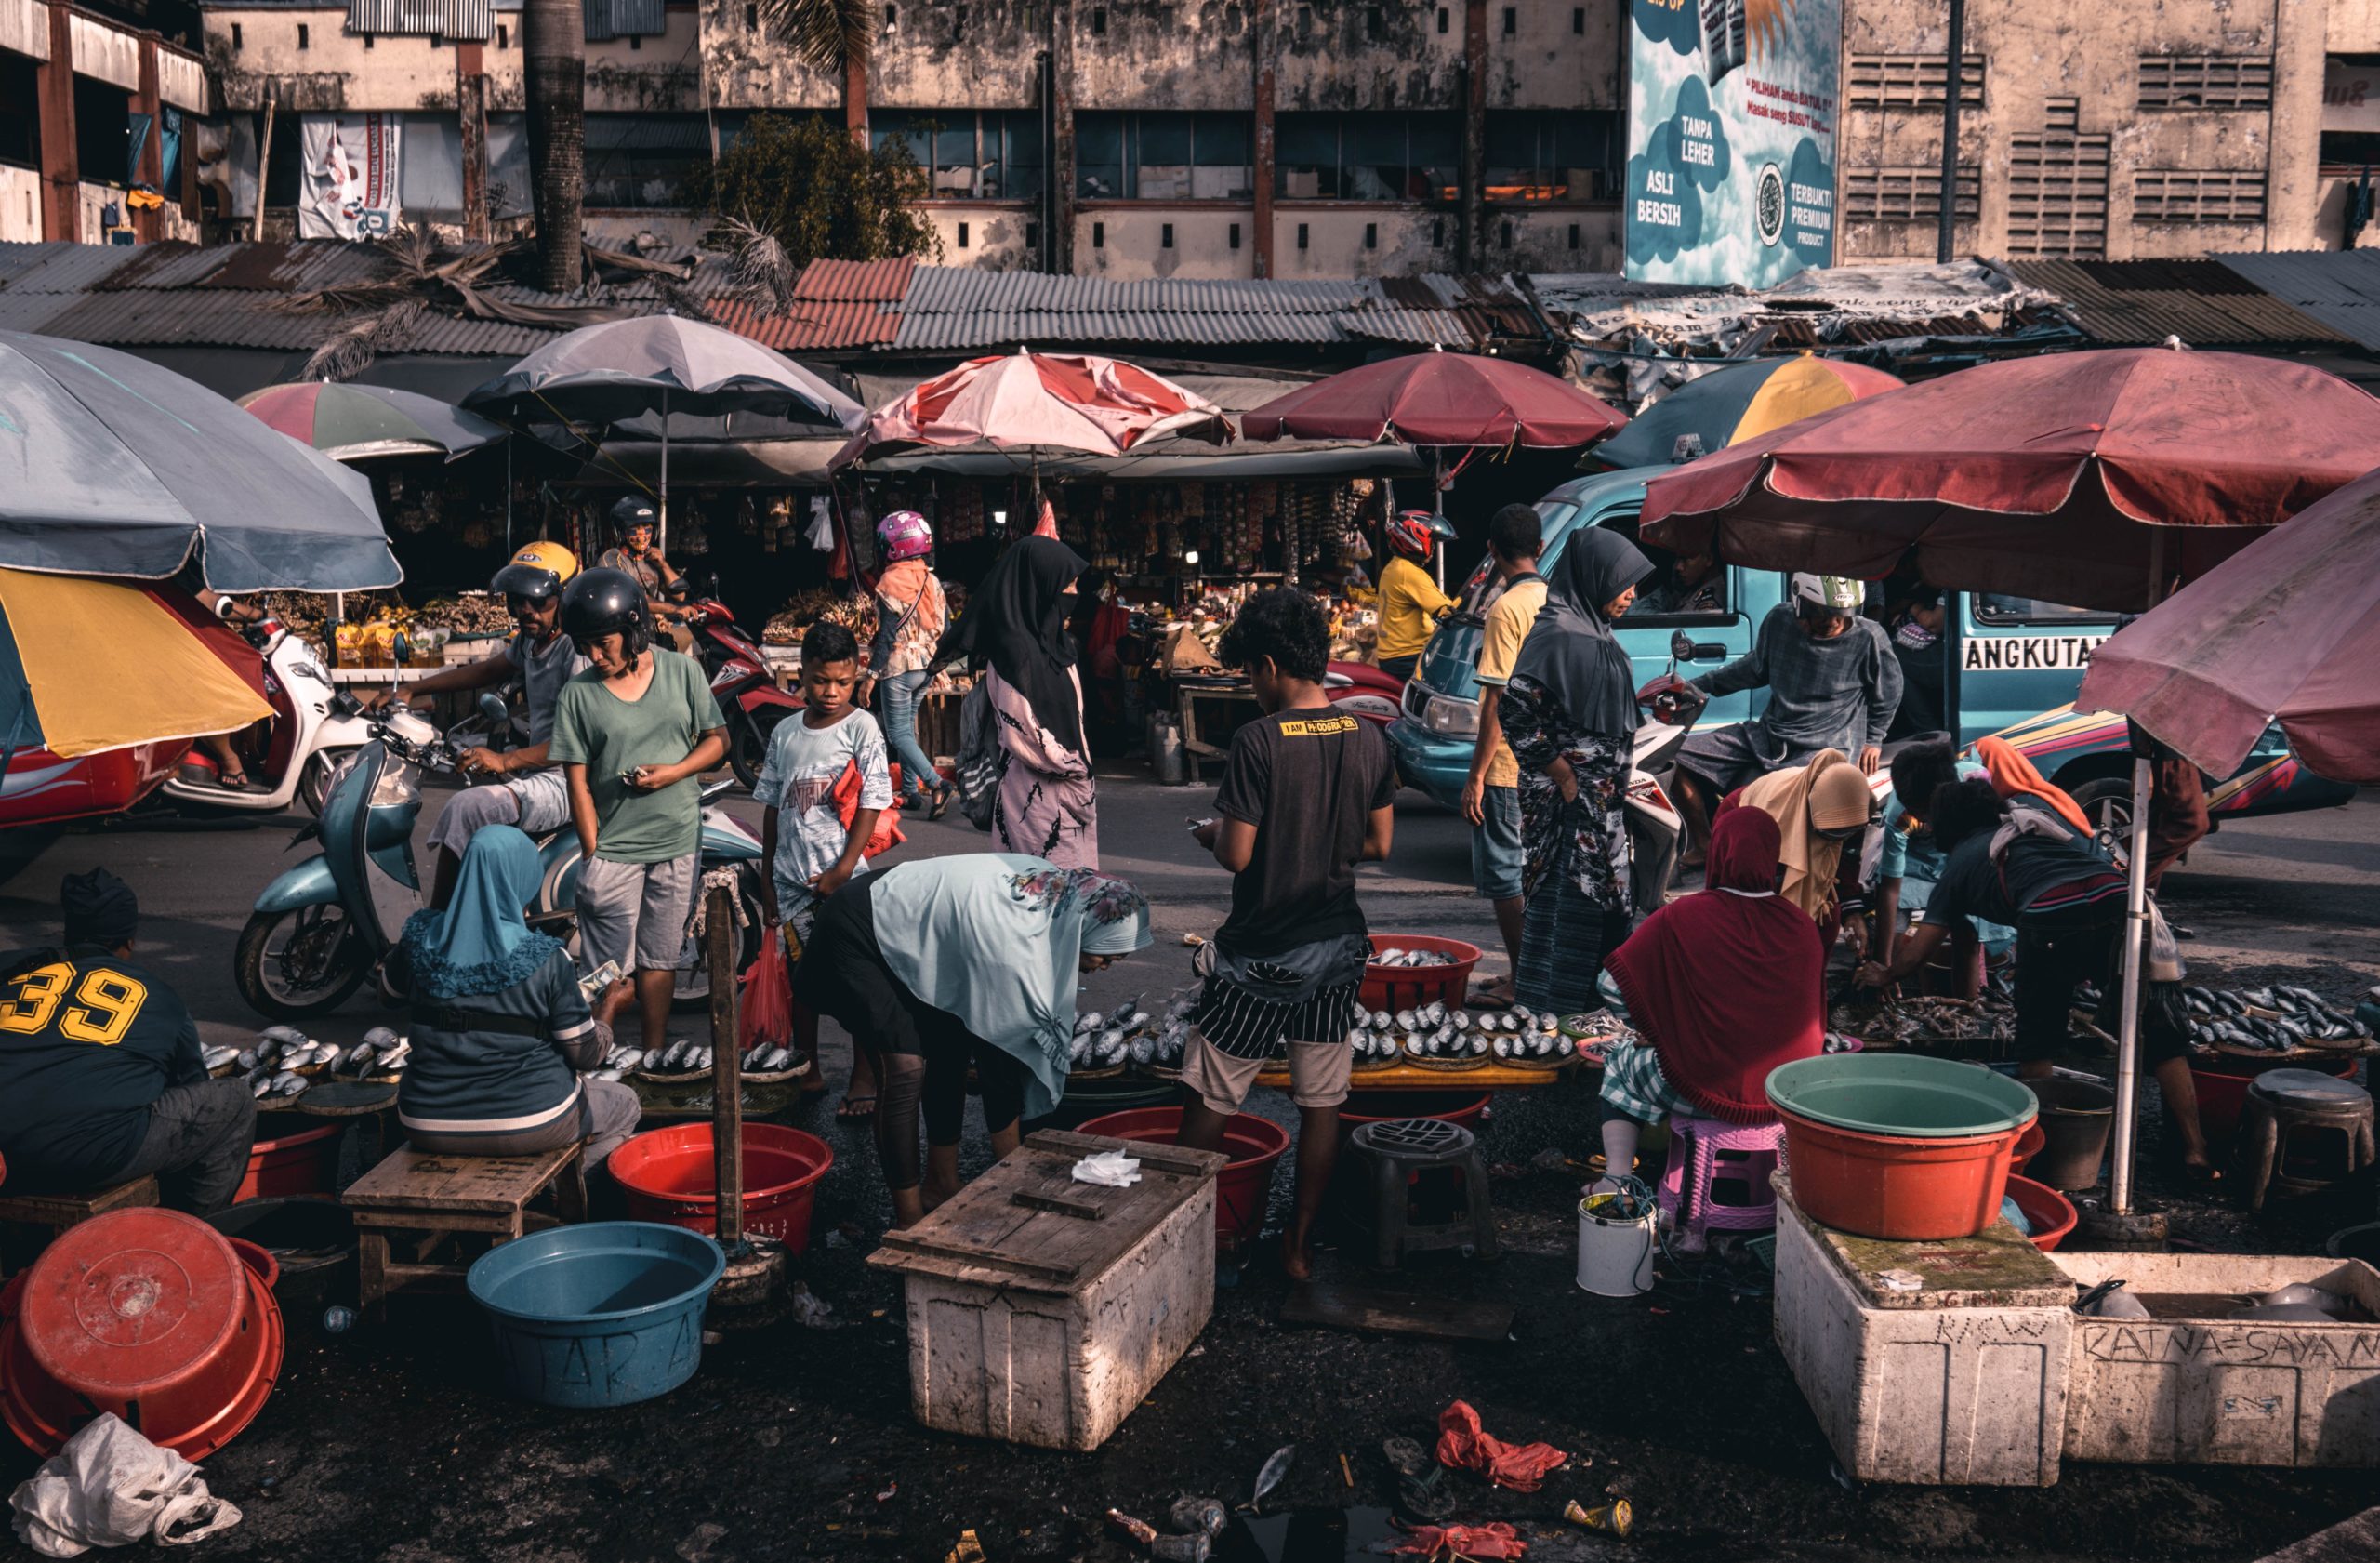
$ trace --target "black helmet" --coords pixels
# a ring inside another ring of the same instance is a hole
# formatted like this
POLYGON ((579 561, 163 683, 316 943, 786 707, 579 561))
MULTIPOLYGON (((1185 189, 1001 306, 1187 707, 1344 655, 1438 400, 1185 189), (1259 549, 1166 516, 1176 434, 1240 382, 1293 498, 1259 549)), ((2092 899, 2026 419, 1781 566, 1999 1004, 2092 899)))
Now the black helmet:
POLYGON ((656 524, 656 512, 652 503, 639 497, 631 496, 619 499, 609 510, 609 519, 615 537, 624 539, 629 531, 640 526, 650 527, 656 524))
POLYGON ((643 589, 633 576, 616 569, 599 567, 581 572, 562 589, 561 615, 562 629, 578 643, 615 632, 626 633, 630 652, 641 650, 649 637, 649 610, 643 589))

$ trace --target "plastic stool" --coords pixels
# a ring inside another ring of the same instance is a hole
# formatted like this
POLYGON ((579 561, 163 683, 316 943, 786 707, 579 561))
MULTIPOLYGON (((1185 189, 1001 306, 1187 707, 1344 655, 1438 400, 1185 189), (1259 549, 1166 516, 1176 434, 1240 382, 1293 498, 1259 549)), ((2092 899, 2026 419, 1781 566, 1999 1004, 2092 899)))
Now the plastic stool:
POLYGON ((2249 1209, 2260 1212, 2269 1186, 2289 1193, 2312 1193, 2329 1187, 2332 1178, 2293 1175, 2285 1170, 2287 1153, 2293 1135, 2326 1132, 2342 1134, 2346 1142, 2346 1172, 2348 1176, 2375 1164, 2373 1098, 2361 1088, 2313 1070, 2276 1069, 2258 1075, 2249 1086, 2241 1111, 2239 1155, 2251 1179, 2249 1209))
POLYGON ((1659 1204, 1675 1226, 1699 1238, 1710 1230, 1768 1230, 1777 1226, 1775 1199, 1769 1175, 1779 1165, 1784 1125, 1744 1126, 1673 1114, 1669 1124, 1673 1142, 1657 1195, 1659 1204))
POLYGON ((1368 1189, 1370 1205, 1368 1214, 1377 1268, 1395 1269, 1408 1253, 1435 1249, 1469 1249, 1481 1258, 1494 1259, 1499 1252, 1499 1238, 1489 1198, 1488 1172, 1470 1131, 1440 1119, 1406 1118, 1358 1126, 1351 1137, 1351 1150, 1360 1172, 1348 1189, 1358 1199, 1368 1189), (1415 1220, 1415 1195, 1425 1185, 1448 1180, 1455 1182, 1458 1214, 1442 1222, 1415 1220))

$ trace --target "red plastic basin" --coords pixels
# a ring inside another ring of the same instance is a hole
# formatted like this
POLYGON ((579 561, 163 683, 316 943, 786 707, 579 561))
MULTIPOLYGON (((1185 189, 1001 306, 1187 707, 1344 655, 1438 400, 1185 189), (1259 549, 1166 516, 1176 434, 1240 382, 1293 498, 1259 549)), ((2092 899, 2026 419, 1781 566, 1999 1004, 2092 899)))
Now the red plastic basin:
POLYGON ((1375 934, 1369 936, 1375 956, 1398 949, 1419 949, 1452 954, 1457 958, 1453 964, 1413 968, 1392 968, 1374 963, 1367 965, 1358 1000, 1368 1011, 1398 1011, 1440 1002, 1458 1008, 1465 1001, 1470 975, 1483 953, 1479 947, 1461 940, 1428 935, 1402 934, 1375 934))
POLYGON ((196 1218, 159 1208, 97 1216, 60 1235, 28 1271, 0 1340, 0 1418, 30 1449, 47 1456, 98 1411, 114 1412, 152 1440, 198 1462, 223 1447, 254 1419, 276 1383, 285 1346, 284 1322, 267 1278, 272 1260, 260 1250, 250 1255, 196 1218))
POLYGON ((1352 1091, 1341 1108, 1339 1119, 1342 1146, 1356 1128, 1371 1123, 1410 1119, 1435 1119, 1452 1123, 1476 1134, 1480 1133, 1482 1117, 1493 1099, 1489 1093, 1455 1091, 1352 1091))
MULTIPOLYGON (((2192 1065, 2191 1072, 2196 1089, 2201 1126, 2205 1138, 2214 1146, 2228 1141, 2236 1133, 2249 1087, 2263 1069, 2254 1069, 2244 1074, 2215 1071, 2192 1065)), ((2340 1080, 2353 1076, 2357 1061, 2352 1058, 2328 1070, 2303 1064, 2278 1062, 2268 1067, 2315 1067, 2340 1080)))
POLYGON ((2060 1191, 2013 1172, 2006 1178, 2005 1196, 2015 1201, 2030 1225, 2030 1240, 2043 1252, 2053 1252, 2076 1226, 2080 1215, 2075 1206, 2060 1191))
POLYGON ((1975 1236, 1999 1215, 2014 1149, 2026 1126, 1979 1135, 1936 1137, 1890 1136, 1839 1130, 1784 1110, 1787 1158, 1794 1200, 1817 1223, 1850 1234, 1894 1240, 1942 1239, 1975 1236))
MULTIPOLYGON (((709 1236, 717 1226, 717 1177, 712 1126, 686 1124, 643 1133, 628 1140, 605 1163, 627 1194, 628 1218, 671 1224, 709 1236)), ((800 1256, 808 1244, 815 1185, 833 1163, 833 1150, 823 1140, 799 1130, 767 1123, 746 1123, 742 1130, 743 1219, 746 1232, 767 1235, 784 1243, 789 1255, 800 1256)))
POLYGON ((247 1172, 234 1195, 234 1203, 258 1198, 336 1193, 341 1124, 334 1122, 254 1142, 247 1172))
MULTIPOLYGON (((1232 1252, 1252 1239, 1261 1229, 1275 1168, 1291 1142, 1287 1131, 1269 1120, 1250 1114, 1236 1114, 1226 1123, 1223 1150, 1231 1159, 1216 1181, 1216 1235, 1218 1249, 1232 1252)), ((1078 1126, 1078 1134, 1171 1145, 1179 1137, 1183 1110, 1179 1106, 1125 1110, 1093 1119, 1078 1126)))

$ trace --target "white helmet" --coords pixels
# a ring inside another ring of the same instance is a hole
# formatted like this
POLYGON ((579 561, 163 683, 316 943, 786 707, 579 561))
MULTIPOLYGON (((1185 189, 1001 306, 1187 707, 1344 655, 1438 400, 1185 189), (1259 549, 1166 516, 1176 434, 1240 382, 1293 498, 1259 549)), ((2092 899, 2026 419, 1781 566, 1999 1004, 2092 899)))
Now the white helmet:
POLYGON ((1797 603, 1806 602, 1838 613, 1857 613, 1863 603, 1864 591, 1860 581, 1856 577, 1795 572, 1791 578, 1791 596, 1797 603))

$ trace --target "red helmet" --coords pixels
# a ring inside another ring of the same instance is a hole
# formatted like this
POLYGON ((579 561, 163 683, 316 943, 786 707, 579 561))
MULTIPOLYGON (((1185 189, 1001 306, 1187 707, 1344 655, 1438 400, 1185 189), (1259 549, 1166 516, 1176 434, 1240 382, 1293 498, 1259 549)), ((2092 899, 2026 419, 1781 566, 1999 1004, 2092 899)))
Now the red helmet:
POLYGON ((1434 517, 1431 511, 1421 510, 1407 510, 1392 518, 1386 524, 1386 540, 1392 549, 1413 559, 1426 561, 1430 556, 1434 541, 1434 517))

